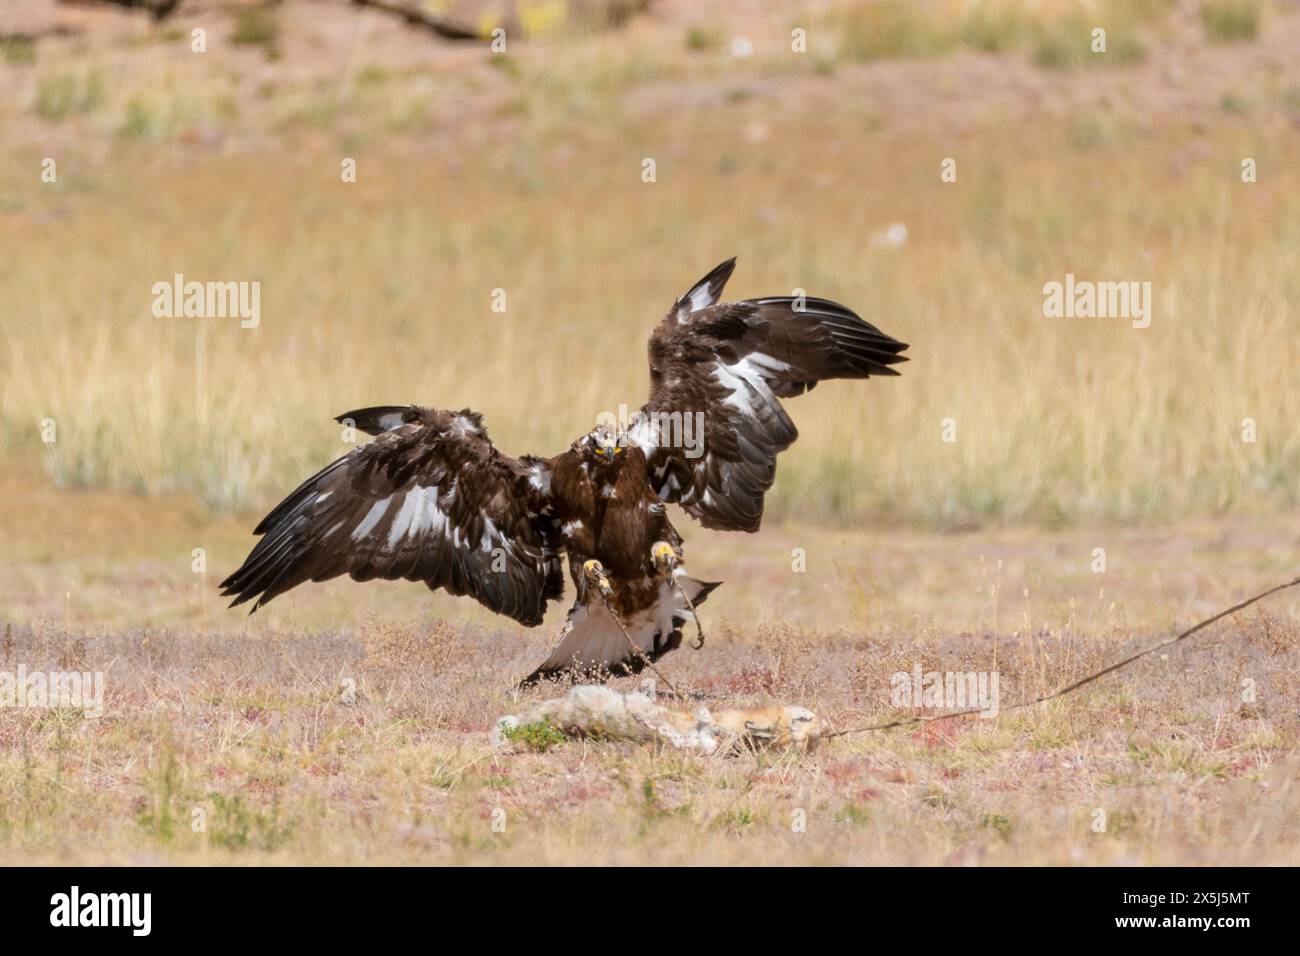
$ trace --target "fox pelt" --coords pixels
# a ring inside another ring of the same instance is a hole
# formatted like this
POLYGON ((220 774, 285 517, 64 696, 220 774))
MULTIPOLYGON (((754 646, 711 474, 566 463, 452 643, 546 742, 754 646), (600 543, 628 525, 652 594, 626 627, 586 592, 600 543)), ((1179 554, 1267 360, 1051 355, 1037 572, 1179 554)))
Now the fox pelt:
POLYGON ((568 737, 586 737, 610 740, 652 741, 657 739, 679 750, 688 750, 707 755, 739 752, 745 750, 788 749, 808 750, 815 746, 821 733, 821 721, 811 710, 796 706, 779 706, 755 709, 727 709, 712 711, 702 705, 691 711, 658 703, 652 682, 646 681, 639 690, 623 693, 603 685, 575 685, 564 696, 536 703, 518 714, 499 717, 490 737, 494 746, 507 749, 512 743, 508 731, 521 726, 549 724, 568 737))

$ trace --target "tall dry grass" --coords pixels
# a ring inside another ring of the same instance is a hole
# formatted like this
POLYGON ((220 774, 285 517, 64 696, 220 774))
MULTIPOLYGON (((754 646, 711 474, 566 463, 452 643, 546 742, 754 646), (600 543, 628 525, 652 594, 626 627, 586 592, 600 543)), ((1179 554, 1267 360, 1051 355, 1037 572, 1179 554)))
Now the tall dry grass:
POLYGON ((755 123, 742 109, 647 122, 610 116, 607 127, 530 123, 513 142, 484 143, 473 160, 362 150, 357 184, 340 182, 338 153, 323 148, 294 158, 230 157, 172 166, 144 146, 128 146, 52 188, 15 161, 0 176, 25 213, 7 217, 0 267, 0 448, 7 459, 41 463, 57 483, 191 491, 217 509, 261 508, 346 447, 330 417, 363 404, 411 401, 479 409, 504 450, 555 453, 621 401, 636 407, 646 396, 645 336, 673 299, 719 259, 740 254, 730 295, 784 294, 797 287, 841 301, 913 346, 901 379, 827 385, 789 404, 803 437, 781 460, 771 512, 808 519, 880 516, 945 524, 992 519, 1052 521, 1294 506, 1300 462, 1296 255, 1300 247, 1300 183, 1283 158, 1296 153, 1296 133, 1222 137, 1198 154, 1185 133, 1144 131, 1092 110, 1043 128, 994 127, 962 140, 876 137, 867 105, 838 103, 831 112, 788 110, 755 123), (1042 285, 1070 273, 1093 280, 1151 280, 1155 307, 1150 329, 1134 329, 1123 319, 1044 319, 1042 285), (188 279, 261 281, 262 326, 243 330, 236 319, 154 319, 151 286, 180 272, 188 279), (891 249, 872 240, 895 221, 907 225, 907 242, 891 249), (1238 162, 1248 148, 1263 172, 1257 184, 1241 183, 1238 162), (958 182, 939 182, 942 157, 958 158, 958 182), (657 158, 657 182, 641 182, 641 160, 657 158), (40 421, 56 421, 57 443, 41 444, 40 421), (492 289, 506 289, 507 312, 492 312, 492 289), (1256 422, 1257 442, 1241 440, 1245 418, 1256 422), (956 442, 942 441, 944 419, 955 422, 956 442))

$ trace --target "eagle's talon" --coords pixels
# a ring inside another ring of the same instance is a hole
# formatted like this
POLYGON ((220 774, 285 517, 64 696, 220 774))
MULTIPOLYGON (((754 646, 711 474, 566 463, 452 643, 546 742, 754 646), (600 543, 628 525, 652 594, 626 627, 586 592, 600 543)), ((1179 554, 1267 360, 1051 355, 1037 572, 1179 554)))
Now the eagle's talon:
POLYGON ((583 563, 584 579, 590 584, 598 587, 601 592, 607 596, 611 596, 613 592, 612 586, 609 581, 601 562, 595 559, 589 559, 583 563))
POLYGON ((675 570, 678 564, 677 553, 667 541, 658 541, 650 548, 652 565, 660 572, 666 574, 675 570))

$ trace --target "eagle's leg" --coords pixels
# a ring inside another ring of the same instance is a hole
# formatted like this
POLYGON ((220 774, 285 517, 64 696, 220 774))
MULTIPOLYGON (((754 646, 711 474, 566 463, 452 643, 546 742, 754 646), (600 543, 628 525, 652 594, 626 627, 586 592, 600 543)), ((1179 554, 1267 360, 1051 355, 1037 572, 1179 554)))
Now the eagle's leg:
POLYGON ((634 657, 639 658, 642 664, 653 672, 669 689, 673 695, 680 698, 680 694, 668 679, 662 675, 651 660, 633 639, 618 612, 610 602, 614 592, 611 584, 601 562, 595 559, 589 559, 583 563, 583 576, 588 585, 596 588, 602 603, 626 639, 634 657))
POLYGON ((583 563, 583 573, 584 579, 589 586, 596 587, 604 597, 609 597, 613 592, 612 586, 600 561, 592 558, 583 563))
POLYGON ((670 543, 661 540, 651 546, 651 561, 654 568, 660 573, 666 576, 671 575, 680 563, 678 555, 670 543))
POLYGON ((689 596, 677 580, 676 572, 680 566, 680 555, 669 542, 661 540, 651 546, 651 560, 654 567, 682 597, 694 617, 697 628, 697 642, 693 645, 696 650, 702 649, 705 639, 701 620, 689 596))

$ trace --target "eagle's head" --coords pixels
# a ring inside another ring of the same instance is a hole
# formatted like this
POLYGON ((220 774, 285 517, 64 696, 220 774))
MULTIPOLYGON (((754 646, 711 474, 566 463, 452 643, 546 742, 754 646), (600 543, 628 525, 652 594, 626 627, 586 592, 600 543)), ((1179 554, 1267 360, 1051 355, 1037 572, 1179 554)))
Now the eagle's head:
POLYGON ((616 463, 620 463, 625 451, 626 435, 620 433, 612 426, 602 423, 577 443, 579 452, 584 459, 602 469, 616 463))

